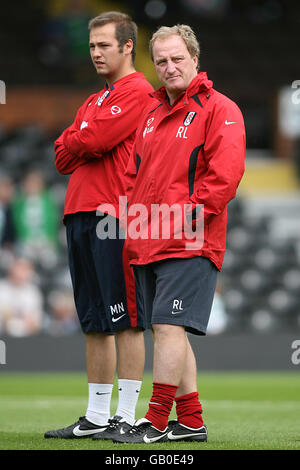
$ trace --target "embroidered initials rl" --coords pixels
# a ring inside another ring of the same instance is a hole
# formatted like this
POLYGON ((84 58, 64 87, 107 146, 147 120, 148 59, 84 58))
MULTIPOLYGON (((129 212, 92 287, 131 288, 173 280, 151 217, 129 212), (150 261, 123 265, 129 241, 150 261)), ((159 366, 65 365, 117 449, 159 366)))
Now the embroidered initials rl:
POLYGON ((175 315, 183 311, 183 307, 182 305, 183 301, 182 300, 174 299, 173 301, 172 314, 175 315))
POLYGON ((183 126, 179 126, 176 136, 177 139, 177 137, 180 138, 187 139, 186 133, 188 128, 189 127, 183 126))

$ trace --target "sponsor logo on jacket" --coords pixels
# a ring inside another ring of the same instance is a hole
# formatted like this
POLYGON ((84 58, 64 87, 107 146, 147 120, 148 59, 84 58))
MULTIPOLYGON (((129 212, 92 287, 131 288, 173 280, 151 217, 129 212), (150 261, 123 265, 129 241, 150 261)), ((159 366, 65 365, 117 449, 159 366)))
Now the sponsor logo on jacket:
POLYGON ((106 90, 102 96, 98 98, 98 99, 95 104, 96 105, 101 106, 104 100, 104 99, 108 97, 110 93, 110 90, 106 90))
POLYGON ((143 138, 145 138, 145 136, 149 133, 153 131, 154 127, 155 126, 151 126, 152 122, 153 124, 154 118, 149 118, 147 121, 147 123, 145 128, 143 132, 143 138))
POLYGON ((188 126, 191 124, 197 113, 192 111, 191 111, 189 112, 188 112, 184 119, 183 124, 183 126, 179 126, 179 127, 176 134, 176 138, 181 138, 186 139, 188 138, 187 135, 188 126))
POLYGON ((197 113, 195 112, 188 112, 183 122, 184 126, 187 126, 191 124, 193 120, 197 113))
POLYGON ((113 115, 121 113, 122 110, 121 109, 119 106, 113 105, 111 108, 111 112, 113 115))

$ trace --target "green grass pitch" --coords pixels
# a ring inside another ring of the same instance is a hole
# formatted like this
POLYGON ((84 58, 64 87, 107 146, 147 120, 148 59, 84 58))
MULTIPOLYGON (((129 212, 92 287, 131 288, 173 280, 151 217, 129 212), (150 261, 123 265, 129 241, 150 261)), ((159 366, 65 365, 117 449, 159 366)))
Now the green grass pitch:
MULTIPOLYGON (((103 450, 112 451, 142 449, 171 451, 182 450, 300 450, 300 374, 292 372, 269 373, 241 372, 199 373, 198 388, 204 411, 203 415, 208 428, 208 443, 181 442, 159 443, 148 445, 115 444, 110 441, 94 441, 90 439, 66 440, 44 439, 43 434, 48 430, 69 425, 85 413, 87 402, 87 386, 85 373, 6 373, 0 371, 0 450, 103 450)), ((152 389, 152 375, 146 372, 137 408, 136 418, 144 416, 152 389)), ((112 415, 117 405, 117 387, 113 388, 112 415)), ((171 418, 176 417, 172 409, 171 418)))

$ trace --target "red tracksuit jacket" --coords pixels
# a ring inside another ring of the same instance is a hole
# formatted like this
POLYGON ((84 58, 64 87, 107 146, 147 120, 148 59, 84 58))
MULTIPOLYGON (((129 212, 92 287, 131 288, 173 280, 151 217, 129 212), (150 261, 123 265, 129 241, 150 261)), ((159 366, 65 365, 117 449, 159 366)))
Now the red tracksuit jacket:
POLYGON ((115 209, 118 217, 119 196, 125 194, 125 173, 141 114, 147 106, 153 100, 149 95, 153 90, 152 86, 148 83, 142 73, 135 72, 115 82, 112 86, 90 96, 79 109, 73 124, 62 133, 55 143, 55 164, 58 171, 62 174, 71 174, 65 199, 64 215, 84 211, 95 211, 100 204, 111 204, 115 209))
MULTIPOLYGON (((117 81, 111 86, 102 90, 98 93, 91 95, 79 109, 73 124, 62 133, 55 143, 55 164, 58 171, 62 174, 71 174, 65 199, 64 215, 85 211, 96 211, 100 204, 105 204, 113 209, 105 211, 114 216, 119 216, 119 196, 125 195, 125 173, 141 114, 146 106, 154 100, 149 95, 154 89, 146 80, 143 74, 135 72, 117 81)), ((126 284, 127 300, 132 326, 136 326, 137 317, 136 304, 136 294, 133 274, 128 262, 127 251, 123 249, 123 265, 126 284)))
POLYGON ((127 191, 129 204, 127 210, 128 235, 126 242, 131 264, 146 264, 168 258, 189 258, 197 256, 208 257, 220 271, 223 261, 226 242, 227 204, 234 197, 244 171, 245 147, 245 131, 243 117, 237 105, 228 98, 212 88, 213 84, 207 77, 206 73, 201 72, 193 80, 185 92, 176 101, 172 107, 168 103, 165 89, 161 88, 152 94, 158 100, 148 109, 138 130, 135 144, 127 169, 128 186, 127 191), (200 247, 187 249, 187 240, 184 234, 180 239, 175 236, 175 225, 171 226, 170 237, 151 235, 151 208, 154 204, 181 205, 188 204, 192 215, 197 204, 203 204, 204 212, 200 213, 204 219, 204 237, 200 247), (142 204, 149 210, 143 218, 138 212, 138 204, 142 204), (132 237, 132 225, 139 228, 132 237))

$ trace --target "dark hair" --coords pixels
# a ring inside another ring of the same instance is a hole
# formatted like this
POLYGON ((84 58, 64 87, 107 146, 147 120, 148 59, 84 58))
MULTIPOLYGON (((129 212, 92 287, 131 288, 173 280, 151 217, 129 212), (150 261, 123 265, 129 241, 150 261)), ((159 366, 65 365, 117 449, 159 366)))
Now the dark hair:
POLYGON ((122 52, 124 46, 129 39, 131 39, 133 43, 133 48, 131 54, 132 58, 132 62, 134 62, 136 54, 136 50, 137 38, 138 29, 136 23, 131 19, 129 15, 123 13, 111 11, 112 12, 105 12, 100 15, 93 18, 89 21, 88 28, 90 30, 93 28, 106 25, 106 24, 111 23, 115 24, 115 36, 118 42, 120 52, 122 52))

